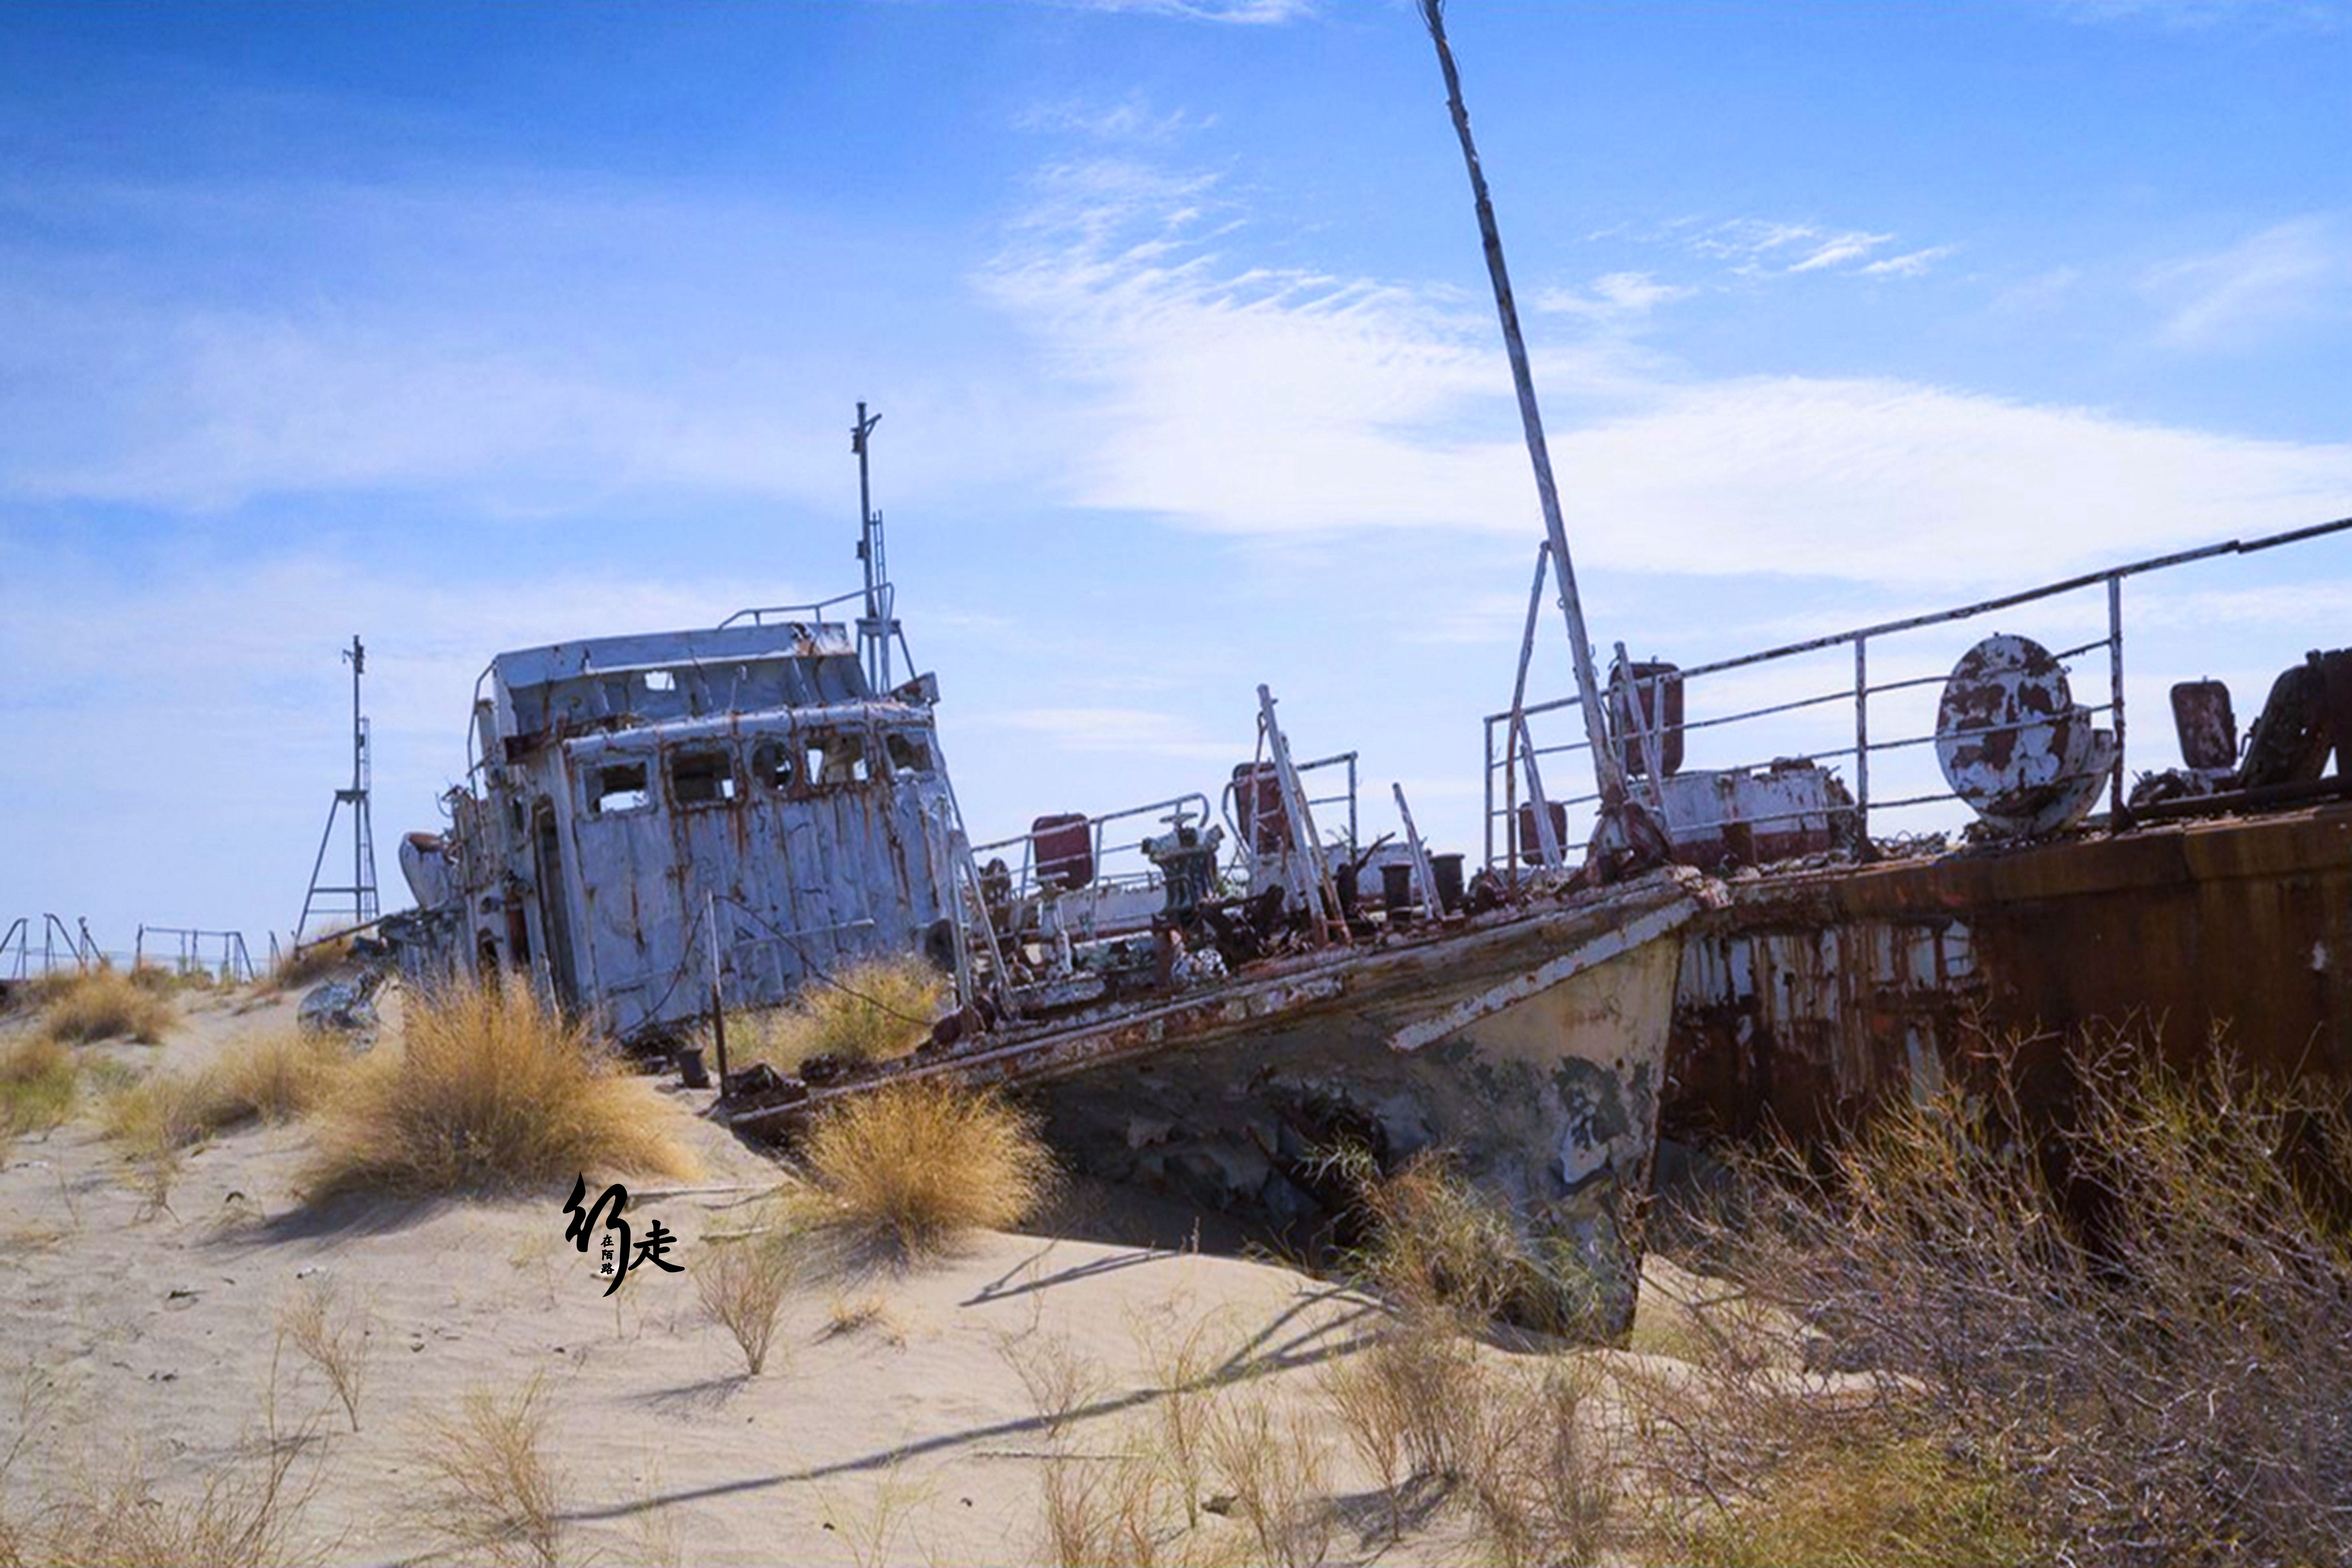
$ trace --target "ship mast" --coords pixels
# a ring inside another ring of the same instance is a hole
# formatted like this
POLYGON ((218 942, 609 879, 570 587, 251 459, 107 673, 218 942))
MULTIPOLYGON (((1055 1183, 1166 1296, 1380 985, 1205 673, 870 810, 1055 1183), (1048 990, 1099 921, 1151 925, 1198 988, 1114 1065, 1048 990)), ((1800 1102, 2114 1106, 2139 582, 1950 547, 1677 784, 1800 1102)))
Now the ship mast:
POLYGON ((1590 639, 1585 626, 1561 510, 1527 352, 1516 310, 1493 206, 1474 142, 1456 67, 1444 32, 1442 0, 1421 0, 1422 15, 1434 44, 1448 92, 1449 106, 1467 168, 1489 271, 1515 383, 1519 408, 1553 564, 1556 569, 1579 696, 1600 796, 1598 835, 1614 834, 1622 844, 1626 784, 1621 759, 1609 741, 1590 639))

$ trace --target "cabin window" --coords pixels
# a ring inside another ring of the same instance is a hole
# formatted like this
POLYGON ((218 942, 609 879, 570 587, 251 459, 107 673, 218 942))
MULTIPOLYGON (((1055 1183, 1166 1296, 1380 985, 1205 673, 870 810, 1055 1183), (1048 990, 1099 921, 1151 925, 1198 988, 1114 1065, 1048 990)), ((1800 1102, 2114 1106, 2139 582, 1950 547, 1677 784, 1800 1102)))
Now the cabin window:
POLYGON ((645 809, 651 805, 646 764, 643 761, 601 764, 593 770, 589 803, 590 815, 598 816, 645 809))
POLYGON ((751 753, 751 771, 754 778, 761 786, 777 791, 790 790, 801 776, 793 747, 783 741, 767 740, 756 743, 751 753))
POLYGON ((929 745, 922 736, 913 733, 890 732, 884 739, 893 774, 901 776, 929 772, 932 767, 929 745))
POLYGON ((673 799, 680 806, 730 803, 736 798, 736 782, 727 752, 715 748, 700 748, 673 752, 668 762, 673 799))
POLYGON ((817 778, 820 784, 827 786, 863 784, 869 781, 871 773, 863 738, 858 735, 835 733, 821 737, 816 742, 814 754, 819 759, 817 778))
POLYGON ((646 671, 643 678, 644 688, 647 692, 666 693, 674 691, 676 688, 675 675, 669 670, 661 669, 646 671))

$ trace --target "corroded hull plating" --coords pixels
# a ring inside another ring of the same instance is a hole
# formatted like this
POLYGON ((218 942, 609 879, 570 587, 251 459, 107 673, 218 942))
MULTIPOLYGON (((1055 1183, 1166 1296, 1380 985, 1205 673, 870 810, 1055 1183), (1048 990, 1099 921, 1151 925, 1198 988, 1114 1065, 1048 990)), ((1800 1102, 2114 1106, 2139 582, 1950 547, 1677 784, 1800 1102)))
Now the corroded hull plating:
POLYGON ((1014 1086, 1045 1110, 1054 1144, 1090 1175, 1166 1192, 1306 1240, 1330 1218, 1316 1163, 1342 1142, 1366 1146, 1388 1166, 1427 1148, 1448 1151, 1465 1174, 1507 1199, 1532 1238, 1575 1262, 1597 1332, 1619 1334, 1630 1322, 1637 1269, 1627 1205, 1647 1190, 1680 952, 1678 931, 1714 898, 1713 884, 1689 872, 1660 872, 1625 886, 1528 910, 1493 913, 1365 947, 1280 961, 1181 995, 1008 1026, 961 1051, 932 1052, 782 1104, 737 1106, 731 1118, 745 1128, 786 1131, 828 1101, 908 1077, 1014 1086))

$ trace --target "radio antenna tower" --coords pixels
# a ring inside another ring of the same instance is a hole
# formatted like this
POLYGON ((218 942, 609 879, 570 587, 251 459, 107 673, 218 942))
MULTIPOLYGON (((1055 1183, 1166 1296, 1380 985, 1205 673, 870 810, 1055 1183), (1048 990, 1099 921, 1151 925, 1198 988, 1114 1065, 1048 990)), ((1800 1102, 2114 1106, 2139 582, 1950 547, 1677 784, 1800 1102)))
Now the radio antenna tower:
POLYGON ((364 667, 364 647, 356 634, 341 657, 351 663, 352 671, 352 772, 351 786, 335 792, 302 910, 294 933, 296 946, 300 946, 314 911, 322 916, 349 913, 353 929, 372 924, 379 918, 379 902, 373 847, 370 806, 370 735, 368 721, 362 715, 360 688, 364 667), (326 886, 320 882, 329 847, 333 837, 337 815, 348 805, 352 814, 352 877, 349 886, 326 886))

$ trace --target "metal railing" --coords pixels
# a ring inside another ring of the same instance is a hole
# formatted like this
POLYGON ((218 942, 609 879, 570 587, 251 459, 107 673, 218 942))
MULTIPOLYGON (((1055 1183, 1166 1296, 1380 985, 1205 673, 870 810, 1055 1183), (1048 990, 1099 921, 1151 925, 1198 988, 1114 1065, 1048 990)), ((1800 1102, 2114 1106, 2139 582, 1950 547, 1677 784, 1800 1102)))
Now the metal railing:
MULTIPOLYGON (((1181 810, 1192 823, 1204 826, 1210 822, 1210 804, 1206 795, 1197 791, 1163 800, 1085 818, 1093 870, 1087 889, 1115 889, 1149 888, 1156 882, 1157 873, 1142 857, 1140 834, 1107 845, 1105 828, 1109 824, 1147 816, 1163 821, 1181 810), (1141 865, 1128 864, 1125 858, 1131 857, 1141 865), (1121 863, 1111 869, 1114 857, 1121 863)), ((972 847, 971 855, 978 865, 998 852, 1018 848, 1018 864, 1008 858, 1005 866, 1012 876, 1012 897, 1016 903, 1044 891, 1035 862, 1035 831, 972 847)))
POLYGON ((82 972, 107 963, 113 956, 102 951, 89 931, 86 917, 69 925, 58 914, 44 912, 39 918, 37 942, 31 917, 19 916, 0 935, 0 973, 20 980, 34 971, 35 955, 38 955, 38 973, 68 966, 82 972))
MULTIPOLYGON (((1328 768, 1345 767, 1345 790, 1319 796, 1307 795, 1304 802, 1310 810, 1327 805, 1344 805, 1347 810, 1347 843, 1351 851, 1359 847, 1358 752, 1350 751, 1293 765, 1303 783, 1307 774, 1328 768)), ((1235 867, 1246 866, 1252 858, 1253 844, 1248 828, 1240 821, 1236 807, 1234 781, 1228 781, 1220 794, 1220 815, 1236 844, 1235 867)))
MULTIPOLYGON (((168 940, 173 944, 169 964, 178 973, 202 972, 215 974, 228 981, 252 981, 259 977, 241 931, 141 925, 138 929, 133 950, 134 968, 151 962, 147 942, 151 936, 168 940), (207 942, 217 944, 218 960, 206 958, 202 951, 207 942)), ((160 965, 167 961, 159 955, 152 960, 160 965)))
MULTIPOLYGON (((2123 584, 2129 578, 2219 556, 2249 554, 2352 530, 2351 517, 2247 541, 2235 540, 2107 568, 1951 609, 1914 616, 1681 668, 1669 678, 1681 683, 1685 710, 1675 730, 1688 752, 1683 766, 1722 770, 1757 768, 1796 758, 1852 763, 1852 810, 1860 843, 1870 839, 1873 815, 1954 801, 1948 787, 1874 798, 1872 760, 1927 746, 1937 739, 1931 715, 1924 731, 1911 720, 1891 737, 1884 719, 1874 738, 1871 699, 1946 684, 1950 673, 1948 657, 1916 674, 1920 658, 1897 659, 1895 678, 1875 679, 1871 671, 1874 643, 2070 595, 2095 593, 2104 597, 2105 635, 2054 652, 2061 663, 2105 649, 2108 680, 2105 702, 2077 701, 2086 712, 2104 716, 2117 742, 2107 786, 2111 811, 2123 813, 2128 756, 2125 696, 2123 584), (1735 690, 1737 673, 1759 674, 1813 656, 1850 653, 1852 678, 1824 690, 1810 685, 1775 700, 1694 714, 1694 692, 1735 690), (1812 743, 1781 745, 1759 754, 1721 743, 1722 733, 1738 725, 1801 715, 1813 723, 1792 725, 1791 739, 1812 743), (1821 722, 1832 710, 1850 713, 1850 728, 1821 722)), ((1552 838, 1553 807, 1591 807, 1598 794, 1547 791, 1542 783, 1546 760, 1590 752, 1573 697, 1530 703, 1522 700, 1549 559, 1540 552, 1519 664, 1518 700, 1512 708, 1486 717, 1485 850, 1489 868, 1567 857, 1591 844, 1591 832, 1553 844, 1520 842, 1520 807, 1533 805, 1538 840, 1552 838), (1577 734, 1548 742, 1546 736, 1572 719, 1577 734)), ((1664 729, 1657 680, 1627 681, 1635 723, 1619 743, 1647 748, 1664 729)))

